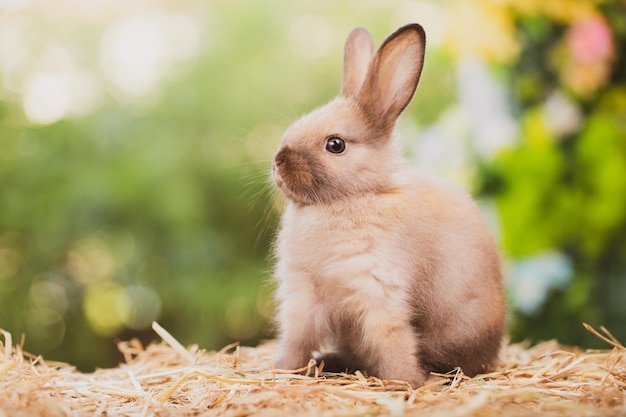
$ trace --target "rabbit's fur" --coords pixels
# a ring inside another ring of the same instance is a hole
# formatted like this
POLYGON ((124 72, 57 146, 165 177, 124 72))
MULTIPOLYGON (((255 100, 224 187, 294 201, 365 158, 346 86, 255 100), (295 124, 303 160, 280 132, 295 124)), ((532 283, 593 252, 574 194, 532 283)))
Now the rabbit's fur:
POLYGON ((467 375, 476 374, 492 364, 499 350, 505 329, 505 303, 498 250, 475 203, 465 192, 444 181, 421 174, 408 167, 391 139, 395 122, 414 94, 423 66, 425 36, 421 25, 411 24, 403 27, 387 38, 374 55, 370 34, 362 28, 353 29, 346 41, 341 95, 333 101, 303 117, 288 129, 274 158, 272 170, 275 182, 287 199, 279 234, 275 243, 279 338, 278 368, 295 369, 306 365, 315 352, 328 352, 320 356, 336 367, 359 369, 383 379, 405 380, 416 386, 422 385, 430 371, 447 372, 460 366, 467 375), (342 139, 346 150, 336 153, 327 150, 329 139, 342 139))

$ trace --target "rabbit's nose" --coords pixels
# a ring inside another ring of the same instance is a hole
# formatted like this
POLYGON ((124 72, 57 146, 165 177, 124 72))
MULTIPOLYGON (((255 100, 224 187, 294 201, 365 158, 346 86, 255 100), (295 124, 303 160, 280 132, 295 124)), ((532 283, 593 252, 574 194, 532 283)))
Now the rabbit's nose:
POLYGON ((284 150, 284 149, 277 153, 273 159, 273 169, 277 169, 279 168, 285 163, 286 159, 286 154, 284 150))

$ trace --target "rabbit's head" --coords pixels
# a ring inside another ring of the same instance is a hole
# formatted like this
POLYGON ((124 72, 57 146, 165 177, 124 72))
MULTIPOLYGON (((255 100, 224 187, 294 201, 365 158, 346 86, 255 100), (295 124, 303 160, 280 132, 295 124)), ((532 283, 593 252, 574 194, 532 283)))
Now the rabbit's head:
POLYGON ((311 112, 292 125, 285 133, 278 151, 274 157, 272 169, 275 182, 287 198, 300 205, 324 204, 364 193, 386 192, 392 185, 392 178, 402 164, 400 156, 391 139, 396 121, 413 96, 422 71, 425 46, 425 33, 419 24, 411 24, 401 28, 387 38, 374 55, 372 38, 364 28, 356 28, 351 31, 345 45, 343 78, 340 96, 326 105, 311 112))

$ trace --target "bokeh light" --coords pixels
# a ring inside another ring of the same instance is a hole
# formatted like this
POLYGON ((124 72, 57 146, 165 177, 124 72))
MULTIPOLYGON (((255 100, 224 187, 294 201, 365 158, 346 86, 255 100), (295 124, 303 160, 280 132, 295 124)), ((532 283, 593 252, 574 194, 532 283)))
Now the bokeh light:
POLYGON ((185 15, 170 14, 156 9, 144 14, 124 17, 110 24, 102 37, 101 64, 106 77, 128 98, 137 98, 147 95, 157 87, 163 78, 172 70, 172 66, 179 61, 193 58, 197 52, 199 44, 199 32, 193 19, 185 15))
POLYGON ((104 336, 110 336, 118 333, 121 328, 129 321, 131 310, 132 301, 122 285, 111 281, 103 282, 89 285, 86 289, 84 303, 84 313, 92 329, 98 334, 104 336))

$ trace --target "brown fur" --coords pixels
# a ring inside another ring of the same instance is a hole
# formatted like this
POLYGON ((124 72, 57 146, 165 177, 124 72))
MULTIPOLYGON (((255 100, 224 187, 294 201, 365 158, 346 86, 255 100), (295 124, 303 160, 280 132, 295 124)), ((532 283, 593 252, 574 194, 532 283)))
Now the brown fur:
POLYGON ((385 379, 404 379, 419 387, 430 371, 447 372, 459 365, 469 375, 482 371, 495 360, 505 329, 505 305, 498 252, 476 205, 466 193, 441 180, 425 176, 406 167, 391 138, 396 120, 413 96, 421 73, 425 42, 421 26, 413 24, 401 28, 389 37, 372 57, 371 37, 364 29, 356 28, 346 41, 342 95, 327 105, 308 114, 288 129, 274 158, 273 173, 276 184, 288 199, 275 249, 280 353, 275 366, 282 368, 297 368, 305 365, 315 352, 334 370, 359 369, 385 379), (343 138, 346 143, 346 151, 336 155, 324 150, 328 137, 343 138))

